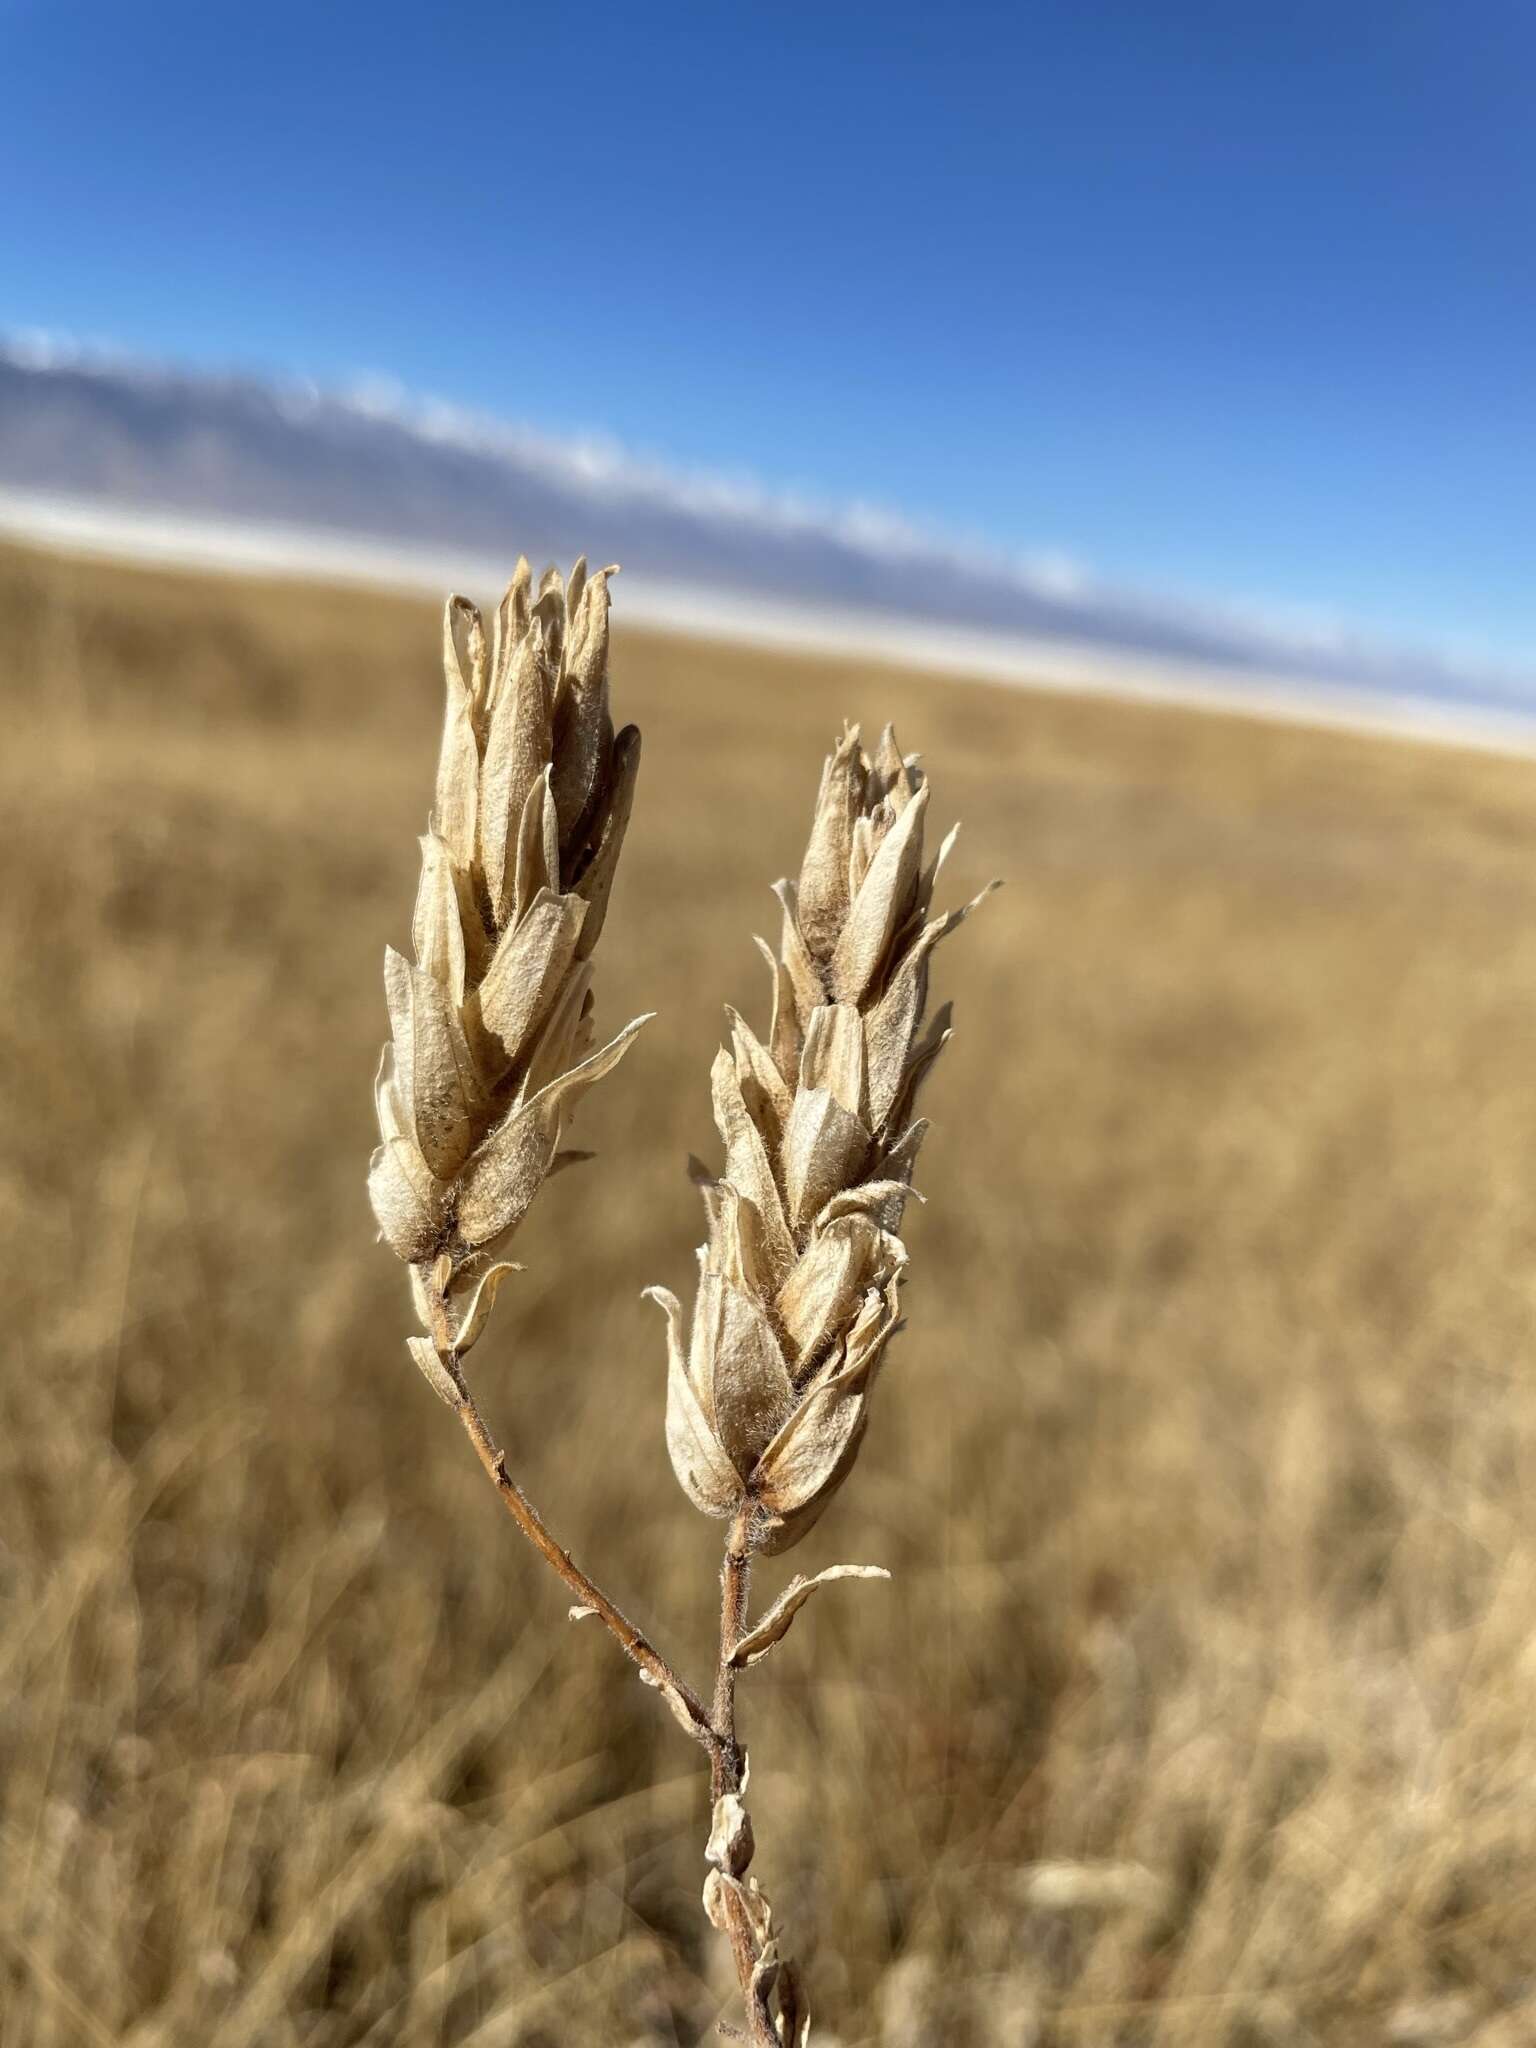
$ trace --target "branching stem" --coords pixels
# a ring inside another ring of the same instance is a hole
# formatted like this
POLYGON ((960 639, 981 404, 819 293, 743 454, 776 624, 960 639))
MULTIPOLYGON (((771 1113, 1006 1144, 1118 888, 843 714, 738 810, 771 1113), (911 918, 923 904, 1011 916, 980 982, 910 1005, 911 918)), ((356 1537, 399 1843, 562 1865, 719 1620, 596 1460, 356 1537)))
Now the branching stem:
POLYGON ((582 1605, 592 1610, 644 1675, 668 1697, 680 1700, 689 1718, 691 1734, 710 1752, 713 1766, 718 1767, 719 1741, 706 1708, 695 1692, 682 1681, 641 1630, 603 1592, 556 1541, 531 1501, 509 1474, 504 1454, 490 1435, 472 1396, 466 1391, 456 1412, 483 1466, 516 1524, 582 1605))
MULTIPOLYGON (((599 1618, 642 1674, 672 1702, 679 1718, 710 1756, 712 1804, 728 1793, 740 1795, 744 1779, 744 1754, 736 1737, 735 1716, 737 1670, 732 1659, 746 1625, 751 1569, 752 1509, 744 1505, 730 1527, 723 1560, 719 1656, 712 1709, 686 1684, 651 1642, 557 1542, 535 1507, 508 1471, 504 1452, 494 1441, 463 1378, 449 1340, 446 1306, 435 1289, 432 1320, 439 1355, 461 1393, 455 1410, 479 1460, 517 1526, 581 1604, 599 1618)), ((728 1938, 745 2006, 752 2048, 779 2048, 780 2039, 763 1999, 754 1990, 754 1975, 759 1958, 759 1941, 739 1891, 729 1887, 725 1893, 728 1938)))

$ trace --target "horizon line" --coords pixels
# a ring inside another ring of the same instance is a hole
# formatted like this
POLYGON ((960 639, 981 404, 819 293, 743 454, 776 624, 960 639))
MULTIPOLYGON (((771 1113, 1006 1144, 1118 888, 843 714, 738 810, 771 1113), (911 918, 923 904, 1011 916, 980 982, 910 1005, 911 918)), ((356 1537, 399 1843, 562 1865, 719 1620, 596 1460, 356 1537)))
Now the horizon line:
MULTIPOLYGON (((624 627, 791 653, 867 662, 1001 687, 1190 710, 1536 759, 1536 712, 1448 702, 1426 695, 1310 680, 1189 658, 1177 661, 1074 642, 934 624, 915 627, 879 612, 767 598, 661 578, 626 581, 621 619, 624 627)), ((130 510, 68 495, 13 491, 0 484, 0 539, 45 552, 132 565, 433 596, 460 587, 493 599, 506 579, 505 567, 465 550, 415 548, 337 532, 269 522, 208 519, 130 510)))
POLYGON ((1238 650, 1232 659, 1262 669, 1338 667, 1429 675, 1536 702, 1536 671, 1528 664, 1429 639, 1397 642, 1332 618, 1307 623, 1264 607, 1101 578, 1067 550, 1010 550, 857 498, 840 503, 773 488, 746 474, 682 465, 640 454, 608 433, 560 434, 410 390, 399 379, 367 373, 329 383, 289 370, 225 367, 148 353, 43 327, 0 327, 0 363, 31 374, 63 373, 242 390, 274 400, 290 415, 333 413, 394 428, 422 444, 527 466, 589 495, 617 494, 699 518, 724 518, 772 537, 819 537, 862 554, 885 568, 909 565, 987 579, 1030 599, 1082 612, 1078 638, 1095 645, 1091 609, 1129 611, 1164 629, 1224 638, 1238 650))

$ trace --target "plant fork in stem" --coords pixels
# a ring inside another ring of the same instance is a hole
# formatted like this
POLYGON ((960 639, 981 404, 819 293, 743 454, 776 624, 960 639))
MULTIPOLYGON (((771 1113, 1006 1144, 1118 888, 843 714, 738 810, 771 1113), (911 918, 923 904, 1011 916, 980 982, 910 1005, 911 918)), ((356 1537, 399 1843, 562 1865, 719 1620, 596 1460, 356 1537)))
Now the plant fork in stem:
POLYGON ((494 1443, 472 1397, 467 1394, 456 1411, 480 1461, 519 1528, 585 1608, 597 1616, 640 1670, 644 1680, 663 1693, 683 1727, 711 1753, 712 1764, 718 1769, 719 1744, 705 1706, 693 1689, 677 1676, 646 1636, 576 1563, 556 1541, 531 1501, 509 1474, 503 1451, 494 1443))

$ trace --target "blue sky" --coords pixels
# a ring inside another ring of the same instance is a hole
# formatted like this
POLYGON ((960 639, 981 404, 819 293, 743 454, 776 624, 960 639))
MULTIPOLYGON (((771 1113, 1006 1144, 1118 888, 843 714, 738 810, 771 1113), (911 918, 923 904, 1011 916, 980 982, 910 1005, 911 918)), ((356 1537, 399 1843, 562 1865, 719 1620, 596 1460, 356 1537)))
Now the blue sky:
POLYGON ((832 501, 869 500, 934 526, 1151 589, 1235 601, 1519 661, 1536 661, 1531 538, 1536 447, 1536 9, 1520 0, 1454 7, 1399 0, 1249 5, 625 5, 547 8, 153 0, 0 0, 0 327, 60 330, 164 357, 349 380, 364 373, 552 431, 601 431, 639 452, 832 501))

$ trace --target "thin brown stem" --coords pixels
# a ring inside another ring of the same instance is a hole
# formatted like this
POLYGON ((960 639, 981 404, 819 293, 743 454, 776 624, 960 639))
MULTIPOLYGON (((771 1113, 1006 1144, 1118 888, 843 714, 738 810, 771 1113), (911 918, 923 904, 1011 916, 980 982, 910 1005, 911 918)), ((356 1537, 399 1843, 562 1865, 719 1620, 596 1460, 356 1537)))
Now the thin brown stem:
POLYGON ((581 1603, 599 1618, 646 1678, 686 1717, 687 1730, 710 1752, 714 1768, 718 1768, 719 1743, 706 1708, 695 1692, 683 1682, 640 1629, 613 1603, 555 1540, 533 1504, 508 1473, 504 1454, 489 1434, 472 1396, 466 1390, 456 1412, 483 1466, 518 1527, 581 1603))
POLYGON ((744 1507, 733 1522, 726 1544, 721 1576, 722 1592, 719 1657, 713 1704, 713 1725, 717 1739, 715 1797, 740 1790, 741 1756, 735 1733, 736 1670, 731 1660, 745 1627, 751 1575, 750 1510, 744 1507))
MULTIPOLYGON (((721 1574, 722 1589, 719 1658, 713 1703, 713 1726, 716 1742, 712 1757, 712 1797, 717 1801, 725 1794, 741 1794, 744 1772, 744 1756, 736 1735, 735 1716, 737 1670, 731 1658, 745 1629, 751 1574, 752 1509, 744 1505, 734 1520, 727 1538, 721 1574)), ((728 1937, 744 2003, 752 2048, 778 2048, 779 2038, 764 2003, 754 1991, 753 1979, 759 1956, 758 1939, 740 1892, 729 1887, 724 1895, 728 1937)))

